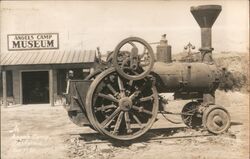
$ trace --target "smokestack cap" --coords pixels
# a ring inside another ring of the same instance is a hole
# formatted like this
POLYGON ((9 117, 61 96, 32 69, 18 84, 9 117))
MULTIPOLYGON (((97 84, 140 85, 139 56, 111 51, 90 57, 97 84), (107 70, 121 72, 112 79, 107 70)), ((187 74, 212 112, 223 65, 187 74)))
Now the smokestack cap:
POLYGON ((211 28, 221 11, 222 9, 223 8, 219 5, 201 5, 199 6, 192 6, 190 9, 191 12, 194 17, 201 28, 211 28))

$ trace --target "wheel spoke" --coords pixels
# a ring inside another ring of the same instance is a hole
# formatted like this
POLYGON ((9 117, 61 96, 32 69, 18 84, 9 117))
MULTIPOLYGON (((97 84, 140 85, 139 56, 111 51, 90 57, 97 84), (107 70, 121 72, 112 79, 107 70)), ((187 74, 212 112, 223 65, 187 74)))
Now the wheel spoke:
POLYGON ((153 96, 151 95, 152 96, 143 97, 138 100, 141 102, 149 101, 153 100, 153 96))
POLYGON ((123 83, 120 77, 118 75, 118 84, 120 92, 122 97, 125 96, 124 90, 125 91, 123 83))
POLYGON ((101 123, 102 127, 105 128, 111 123, 113 118, 116 116, 118 116, 116 115, 120 112, 120 108, 117 108, 114 112, 101 123))
POLYGON ((108 89, 113 93, 114 96, 115 94, 115 97, 118 93, 112 86, 111 84, 107 84, 108 89))
POLYGON ((136 91, 131 95, 129 97, 132 101, 134 99, 139 95, 140 91, 136 91))
POLYGON ((124 91, 124 86, 122 81, 120 77, 118 75, 118 84, 120 91, 124 91))
POLYGON ((135 120, 139 125, 142 130, 143 127, 141 122, 135 114, 132 115, 135 120))
POLYGON ((127 133, 131 133, 132 132, 131 127, 130 121, 131 122, 129 117, 129 113, 127 112, 125 112, 125 120, 127 131, 127 133))
POLYGON ((139 107, 134 105, 133 104, 132 109, 136 110, 140 112, 143 112, 147 114, 152 115, 152 112, 149 111, 144 109, 143 107, 139 107))
POLYGON ((96 111, 104 111, 111 108, 115 108, 118 107, 112 104, 110 105, 105 105, 107 106, 102 105, 101 107, 96 108, 96 111))
POLYGON ((111 101, 118 103, 119 102, 118 99, 117 100, 114 96, 110 95, 112 94, 106 95, 102 93, 98 93, 98 96, 111 101))
POLYGON ((113 134, 117 134, 118 132, 118 130, 120 126, 123 116, 124 112, 120 112, 120 114, 119 115, 116 123, 115 126, 113 133, 113 134))
POLYGON ((128 42, 131 46, 137 48, 135 44, 134 43, 130 41, 131 42, 128 42))
POLYGON ((133 80, 130 80, 128 84, 130 86, 134 85, 133 84, 133 80))

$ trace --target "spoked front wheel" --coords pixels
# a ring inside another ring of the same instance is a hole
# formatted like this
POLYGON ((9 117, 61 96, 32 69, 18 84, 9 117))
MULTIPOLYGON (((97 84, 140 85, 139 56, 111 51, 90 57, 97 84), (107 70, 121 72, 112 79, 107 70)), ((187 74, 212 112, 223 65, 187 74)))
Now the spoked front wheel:
POLYGON ((88 117, 91 123, 99 132, 108 136, 115 139, 122 140, 131 140, 137 138, 142 135, 149 130, 152 125, 155 121, 157 115, 158 109, 158 94, 156 89, 151 78, 147 77, 140 80, 129 80, 122 77, 115 71, 115 68, 111 68, 106 70, 96 77, 96 78, 91 85, 86 98, 86 108, 88 117))

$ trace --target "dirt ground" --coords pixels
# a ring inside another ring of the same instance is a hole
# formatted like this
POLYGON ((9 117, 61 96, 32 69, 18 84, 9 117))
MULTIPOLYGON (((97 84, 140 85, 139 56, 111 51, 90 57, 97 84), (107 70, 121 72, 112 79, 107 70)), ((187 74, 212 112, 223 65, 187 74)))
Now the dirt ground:
MULTIPOLYGON (((182 124, 175 125, 164 120, 159 114, 159 120, 154 124, 153 128, 140 139, 133 142, 107 142, 106 138, 87 127, 77 127, 69 120, 65 110, 62 106, 51 107, 48 105, 27 105, 13 106, 6 108, 1 107, 1 159, 72 159, 83 158, 108 159, 106 158, 123 159, 127 158, 136 159, 160 159, 164 158, 173 159, 249 159, 249 95, 237 92, 228 92, 216 91, 216 97, 217 103, 227 108, 231 115, 232 121, 232 125, 228 133, 216 136, 210 134, 205 131, 199 131, 188 129, 182 124), (150 140, 153 137, 168 137, 168 139, 150 140)), ((172 101, 167 106, 170 111, 181 111, 183 104, 188 101, 172 101)), ((172 117, 169 115, 170 118, 176 121, 181 121, 180 117, 176 116, 172 117)))

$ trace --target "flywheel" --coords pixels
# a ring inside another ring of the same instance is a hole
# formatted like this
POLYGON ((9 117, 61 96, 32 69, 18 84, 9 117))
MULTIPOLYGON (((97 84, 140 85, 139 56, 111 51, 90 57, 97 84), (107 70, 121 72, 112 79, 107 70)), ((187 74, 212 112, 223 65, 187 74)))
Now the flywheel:
POLYGON ((137 80, 142 79, 148 75, 151 71, 155 60, 153 50, 151 46, 144 40, 138 37, 130 37, 121 41, 116 47, 113 54, 112 58, 113 60, 113 64, 119 74, 123 77, 130 80, 137 80))

